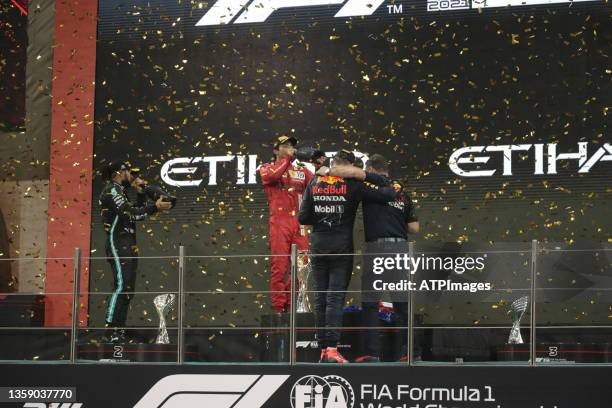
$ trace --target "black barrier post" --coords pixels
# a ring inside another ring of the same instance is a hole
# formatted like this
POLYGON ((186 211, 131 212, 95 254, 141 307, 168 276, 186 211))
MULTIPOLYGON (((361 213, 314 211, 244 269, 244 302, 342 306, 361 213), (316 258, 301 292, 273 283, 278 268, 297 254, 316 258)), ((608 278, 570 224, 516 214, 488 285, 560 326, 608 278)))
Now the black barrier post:
MULTIPOLYGON (((414 317, 413 312, 413 291, 408 289, 408 293, 407 316, 408 323, 407 348, 407 362, 409 366, 413 364, 413 346, 414 342, 413 331, 414 324, 413 321, 414 317)), ((408 244, 409 258, 413 260, 414 254, 414 242, 410 241, 408 244)), ((412 270, 408 270, 409 275, 408 279, 410 284, 412 281, 412 270)))
POLYGON ((298 267, 298 249, 296 244, 291 244, 291 256, 290 260, 291 264, 290 271, 290 284, 291 288, 290 299, 290 332, 289 339, 290 345, 289 349, 290 355, 290 364, 295 366, 296 360, 296 338, 295 331, 296 309, 296 299, 294 295, 296 291, 296 283, 298 267))
POLYGON ((532 240, 531 253, 531 301, 530 308, 531 306, 530 337, 530 365, 533 366, 536 364, 536 309, 536 290, 537 268, 537 260, 538 240, 532 240))
POLYGON ((178 364, 184 364, 184 331, 183 327, 184 301, 184 281, 185 259, 185 248, 182 244, 179 248, 179 258, 178 295, 178 308, 177 312, 178 318, 178 329, 177 344, 178 364))
POLYGON ((70 356, 70 362, 74 364, 77 359, 77 338, 79 306, 80 278, 80 270, 81 252, 80 248, 75 248, 73 262, 74 263, 73 268, 74 274, 73 281, 73 291, 72 318, 71 333, 70 356))

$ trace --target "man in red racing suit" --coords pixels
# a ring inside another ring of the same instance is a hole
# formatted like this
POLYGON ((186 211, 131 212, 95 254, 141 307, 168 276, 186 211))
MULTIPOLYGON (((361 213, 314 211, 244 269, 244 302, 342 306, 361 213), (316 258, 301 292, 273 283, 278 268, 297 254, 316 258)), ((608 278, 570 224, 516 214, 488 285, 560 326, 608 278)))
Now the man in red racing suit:
POLYGON ((312 172, 302 166, 294 165, 293 162, 296 151, 297 138, 282 136, 275 141, 274 152, 276 158, 274 162, 262 164, 259 171, 268 202, 270 215, 269 223, 270 247, 272 255, 270 285, 273 310, 278 313, 288 312, 290 304, 290 257, 291 245, 295 243, 300 251, 308 251, 308 238, 305 228, 299 224, 298 217, 299 207, 303 192, 313 176, 312 172))

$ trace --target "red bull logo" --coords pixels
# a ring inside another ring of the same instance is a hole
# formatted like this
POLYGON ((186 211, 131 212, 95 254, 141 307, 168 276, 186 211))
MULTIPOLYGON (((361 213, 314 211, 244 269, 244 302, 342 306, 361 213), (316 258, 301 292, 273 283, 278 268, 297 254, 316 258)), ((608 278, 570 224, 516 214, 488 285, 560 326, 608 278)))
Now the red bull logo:
POLYGON ((312 191, 313 194, 332 195, 347 195, 347 185, 345 184, 338 186, 332 184, 325 187, 320 187, 317 185, 313 186, 312 191))

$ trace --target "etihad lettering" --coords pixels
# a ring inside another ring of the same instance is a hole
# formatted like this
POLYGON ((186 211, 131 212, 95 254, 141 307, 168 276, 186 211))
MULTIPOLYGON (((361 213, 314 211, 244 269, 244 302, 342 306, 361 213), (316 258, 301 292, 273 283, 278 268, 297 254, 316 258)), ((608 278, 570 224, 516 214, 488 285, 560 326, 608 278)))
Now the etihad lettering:
POLYGON ((598 162, 612 161, 612 147, 611 143, 605 143, 596 149, 594 154, 589 157, 588 152, 588 142, 579 142, 576 152, 557 153, 557 143, 539 144, 525 144, 490 146, 471 146, 463 147, 454 151, 449 158, 448 163, 450 169, 456 174, 463 177, 489 177, 495 175, 499 169, 495 168, 482 168, 489 164, 492 155, 486 155, 486 153, 500 152, 502 159, 502 176, 513 176, 513 152, 529 152, 533 160, 533 175, 553 175, 558 173, 558 163, 566 161, 577 161, 577 173, 582 174, 589 173, 598 162), (469 168, 470 164, 478 169, 469 168))
MULTIPOLYGON (((176 187, 197 187, 203 184, 215 186, 221 182, 225 183, 229 182, 238 185, 252 185, 257 184, 257 170, 260 165, 256 154, 247 155, 228 155, 216 156, 182 157, 172 159, 167 161, 162 165, 160 173, 162 180, 168 185, 176 187), (223 181, 220 171, 223 167, 228 168, 231 176, 228 180, 227 171, 223 173, 223 181)), ((296 179, 305 180, 306 176, 304 172, 299 170, 289 170, 289 176, 296 179)), ((367 163, 368 157, 360 152, 354 151, 355 156, 367 163)), ((302 166, 313 172, 315 171, 314 165, 307 163, 302 166)), ((325 152, 327 157, 333 157, 336 151, 325 152)), ((300 165, 296 160, 293 164, 300 165)), ((340 180, 338 177, 333 179, 340 180)))

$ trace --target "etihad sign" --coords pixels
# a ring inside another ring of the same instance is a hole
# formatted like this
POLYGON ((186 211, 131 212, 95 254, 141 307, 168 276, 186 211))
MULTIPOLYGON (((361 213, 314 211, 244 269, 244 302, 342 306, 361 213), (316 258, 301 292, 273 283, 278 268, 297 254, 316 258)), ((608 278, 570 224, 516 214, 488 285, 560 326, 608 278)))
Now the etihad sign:
POLYGON ((463 177, 489 177, 499 173, 500 168, 486 168, 492 156, 496 155, 503 158, 502 162, 501 175, 506 176, 513 176, 513 152, 526 152, 533 161, 533 175, 557 174, 558 163, 566 161, 577 161, 577 173, 588 173, 599 162, 612 161, 612 144, 606 143, 597 147, 593 145, 590 149, 593 153, 589 157, 589 144, 585 142, 578 142, 578 151, 559 153, 557 149, 557 143, 540 144, 523 144, 488 146, 471 146, 460 148, 454 151, 449 158, 448 163, 449 168, 456 174, 463 177))
MULTIPOLYGON (((512 176, 518 152, 523 153, 532 164, 532 175, 553 175, 558 173, 557 169, 560 163, 572 161, 577 164, 577 173, 583 174, 588 173, 599 162, 612 161, 612 145, 608 143, 597 145, 579 142, 575 152, 559 152, 556 143, 548 143, 483 146, 470 146, 457 149, 449 156, 448 165, 452 172, 463 177, 490 177, 495 175, 512 176), (490 161, 495 155, 502 160, 490 161)), ((230 166, 231 179, 222 181, 237 185, 257 185, 257 170, 260 164, 257 154, 240 155, 207 156, 193 157, 180 157, 166 161, 161 167, 161 178, 166 184, 176 187, 196 187, 202 185, 215 186, 220 183, 219 171, 221 167, 230 166)), ((367 163, 368 157, 362 153, 354 151, 355 156, 367 163)), ((336 152, 326 152, 326 157, 332 157, 336 152)), ((314 171, 314 165, 305 164, 309 170, 314 171)), ((524 166, 525 160, 521 160, 521 165, 524 166)), ((324 192, 321 194, 337 194, 324 192)))
MULTIPOLYGON (((234 155, 212 156, 190 157, 181 157, 169 160, 162 165, 161 172, 161 178, 167 185, 178 187, 196 187, 201 185, 205 179, 201 176, 207 174, 207 185, 212 186, 218 185, 219 181, 218 171, 220 166, 235 166, 235 171, 234 184, 239 185, 243 185, 247 184, 252 185, 258 183, 256 175, 259 164, 257 155, 250 154, 248 155, 234 155)), ((365 163, 369 158, 362 153, 357 151, 353 151, 354 155, 365 163)), ((308 162, 305 167, 314 173, 314 166, 308 162)), ((336 152, 334 151, 325 152, 327 157, 333 157, 336 152)))

